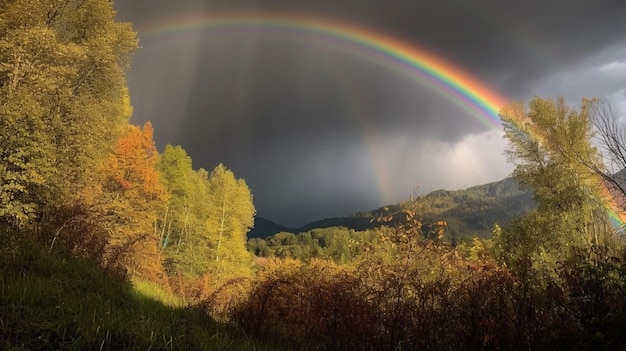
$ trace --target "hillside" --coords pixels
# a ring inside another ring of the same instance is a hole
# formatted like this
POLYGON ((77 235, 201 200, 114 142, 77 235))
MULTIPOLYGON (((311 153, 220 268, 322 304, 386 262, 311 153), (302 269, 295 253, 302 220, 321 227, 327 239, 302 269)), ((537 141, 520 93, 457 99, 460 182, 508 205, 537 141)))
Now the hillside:
POLYGON ((294 233, 298 231, 295 229, 289 228, 278 224, 265 218, 256 216, 254 220, 254 226, 248 234, 248 238, 264 238, 271 235, 281 232, 289 232, 294 233))
POLYGON ((494 223, 504 224, 508 223, 515 218, 523 215, 534 207, 533 196, 531 192, 524 190, 511 178, 506 178, 500 181, 472 187, 467 189, 453 191, 439 190, 426 195, 423 210, 425 221, 447 220, 451 233, 459 237, 475 236, 488 237, 494 223))
MULTIPOLYGON (((441 220, 447 221, 453 236, 458 237, 478 236, 485 237, 490 235, 490 230, 494 223, 504 224, 528 212, 534 205, 531 192, 522 189, 512 178, 506 178, 502 180, 461 190, 436 190, 422 197, 419 202, 420 210, 426 222, 431 222, 441 220)), ((383 213, 384 207, 369 211, 361 212, 345 217, 338 217, 319 220, 308 224, 300 228, 290 229, 260 217, 256 219, 255 228, 248 234, 249 238, 264 238, 280 232, 299 233, 321 228, 338 227, 344 227, 360 231, 375 227, 380 224, 371 220, 383 213)), ((401 203, 393 205, 386 206, 389 212, 394 213, 400 212, 408 203, 401 203)))
MULTIPOLYGON (((92 260, 65 256, 30 243, 27 250, 17 251, 7 246, 2 247, 3 258, 0 263, 0 350, 144 350, 155 349, 228 350, 273 349, 250 339, 231 326, 221 324, 206 314, 200 305, 190 303, 172 293, 169 287, 130 277, 120 271, 105 269, 92 260)), ((0 232, 0 243, 10 242, 24 245, 24 238, 16 238, 10 233, 0 232)))

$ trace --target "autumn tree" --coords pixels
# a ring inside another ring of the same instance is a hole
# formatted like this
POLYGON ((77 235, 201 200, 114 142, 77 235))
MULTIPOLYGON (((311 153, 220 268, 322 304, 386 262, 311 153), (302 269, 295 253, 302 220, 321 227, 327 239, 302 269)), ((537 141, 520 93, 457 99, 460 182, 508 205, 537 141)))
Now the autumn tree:
POLYGON ((206 263, 210 257, 209 246, 205 226, 208 214, 208 198, 207 189, 204 181, 207 177, 207 172, 203 170, 193 171, 191 158, 181 146, 173 146, 168 144, 161 155, 158 164, 161 180, 169 194, 168 201, 157 221, 157 229, 159 236, 159 248, 166 256, 171 270, 197 277, 207 271, 206 263))
POLYGON ((159 245, 161 249, 168 247, 175 239, 177 228, 179 232, 185 228, 185 214, 190 205, 193 189, 193 185, 190 180, 193 171, 192 166, 192 160, 181 146, 174 146, 167 144, 158 161, 158 168, 162 183, 164 184, 169 194, 168 201, 166 206, 158 221, 158 230, 160 234, 159 245))
POLYGON ((247 233, 254 223, 255 210, 252 199, 252 195, 244 179, 236 179, 233 173, 221 163, 209 174, 208 183, 210 207, 209 223, 207 228, 211 239, 215 244, 213 258, 215 262, 215 266, 212 271, 214 278, 218 282, 231 277, 250 274, 251 255, 246 249, 247 233))
POLYGON ((119 139, 101 171, 105 178, 100 189, 94 191, 97 198, 92 201, 99 204, 99 209, 104 215, 108 236, 107 235, 106 257, 109 262, 123 264, 126 268, 153 279, 161 273, 161 256, 158 249, 160 236, 155 227, 157 217, 163 210, 167 197, 166 188, 161 184, 156 167, 158 154, 153 139, 153 128, 148 121, 141 130, 138 126, 128 126, 127 132, 119 139))
POLYGON ((591 143, 592 132, 590 120, 591 101, 584 100, 578 110, 569 106, 561 99, 557 100, 536 98, 529 103, 527 110, 521 103, 514 103, 504 108, 501 113, 506 138, 509 140, 509 148, 506 152, 508 159, 516 165, 513 175, 518 182, 532 190, 538 206, 536 210, 524 218, 515 222, 498 237, 504 250, 525 257, 541 258, 546 262, 580 249, 586 249, 598 243, 598 236, 606 223, 601 197, 603 186, 601 179, 582 163, 602 167, 598 152, 591 143))
POLYGON ((137 40, 130 24, 116 22, 112 2, 106 0, 48 1, 13 0, 0 2, 0 117, 0 221, 7 225, 29 229, 45 228, 48 219, 57 216, 58 209, 75 204, 80 190, 96 176, 94 166, 106 158, 114 143, 123 131, 131 112, 125 77, 130 55, 137 45, 137 40))
POLYGON ((182 275, 190 279, 196 279, 206 274, 211 275, 213 285, 230 277, 250 275, 251 256, 245 248, 246 235, 253 222, 255 212, 250 191, 244 180, 235 178, 234 174, 222 165, 217 166, 210 174, 203 169, 193 170, 191 158, 181 146, 167 145, 159 158, 158 167, 162 181, 168 192, 168 201, 157 221, 157 231, 159 235, 159 247, 167 258, 169 273, 182 275))

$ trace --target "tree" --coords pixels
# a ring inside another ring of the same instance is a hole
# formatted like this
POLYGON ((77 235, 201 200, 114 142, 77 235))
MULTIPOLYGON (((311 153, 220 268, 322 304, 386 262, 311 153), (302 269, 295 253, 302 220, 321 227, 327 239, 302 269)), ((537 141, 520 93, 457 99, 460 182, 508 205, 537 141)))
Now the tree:
POLYGON ((159 248, 168 257, 170 269, 197 278, 208 269, 207 263, 211 254, 210 247, 205 228, 208 214, 209 199, 205 181, 208 175, 205 170, 194 171, 192 167, 192 160, 181 146, 172 146, 168 144, 161 155, 158 164, 162 182, 166 187, 169 194, 168 201, 157 223, 157 230, 159 234, 159 248))
POLYGON ((172 245, 176 242, 176 236, 183 235, 187 227, 185 219, 188 214, 193 192, 192 175, 193 171, 191 158, 187 154, 181 146, 174 146, 167 144, 158 161, 157 168, 161 177, 161 181, 165 186, 169 194, 168 198, 168 202, 158 223, 160 235, 159 244, 160 248, 164 249, 172 245))
POLYGON ((499 236, 501 246, 512 251, 521 250, 518 255, 528 257, 541 257, 553 259, 578 249, 586 249, 598 243, 598 234, 604 226, 606 218, 603 209, 601 195, 604 188, 602 180, 584 164, 602 168, 598 152, 591 143, 592 133, 590 118, 591 101, 585 99, 578 110, 567 106, 563 99, 554 100, 537 98, 528 103, 528 111, 519 103, 514 103, 504 108, 501 113, 506 138, 509 140, 509 149, 505 152, 509 159, 516 167, 513 173, 516 180, 532 190, 538 206, 536 210, 526 217, 516 222, 499 236))
POLYGON ((228 170, 223 164, 219 164, 211 173, 208 179, 209 198, 211 202, 208 229, 211 240, 216 243, 214 258, 216 264, 213 273, 216 281, 221 282, 229 278, 241 275, 250 275, 251 255, 246 249, 246 234, 254 223, 255 209, 252 200, 252 195, 244 179, 236 179, 232 171, 228 170))
POLYGON ((605 168, 601 168, 592 163, 581 162, 602 178, 607 188, 607 201, 611 202, 609 205, 616 210, 617 214, 623 223, 626 219, 626 128, 623 121, 612 106, 606 100, 594 100, 591 108, 592 120, 595 132, 595 141, 601 150, 601 154, 605 168))
POLYGON ((161 184, 156 167, 158 154, 153 139, 153 129, 148 121, 141 130, 138 126, 128 126, 128 130, 117 142, 102 171, 105 176, 104 182, 97 198, 100 205, 100 211, 105 214, 107 230, 109 234, 107 240, 107 259, 123 265, 127 268, 153 279, 162 274, 162 263, 158 248, 159 237, 155 225, 159 213, 161 213, 167 199, 166 188, 161 184))
POLYGON ((208 173, 205 169, 201 168, 192 173, 190 181, 193 186, 194 191, 190 199, 186 221, 187 229, 184 231, 182 236, 178 236, 175 245, 175 254, 177 265, 184 273, 196 278, 206 274, 213 266, 212 256, 216 245, 215 241, 211 239, 207 228, 213 204, 210 197, 208 186, 208 173))
POLYGON ((95 165, 106 158, 113 144, 124 130, 131 112, 125 79, 125 71, 131 54, 137 45, 137 39, 129 23, 116 23, 112 2, 105 0, 62 1, 43 1, 16 0, 2 2, 0 13, 0 117, 0 221, 7 225, 34 230, 45 227, 49 219, 59 215, 58 209, 76 204, 81 189, 95 177, 95 165))

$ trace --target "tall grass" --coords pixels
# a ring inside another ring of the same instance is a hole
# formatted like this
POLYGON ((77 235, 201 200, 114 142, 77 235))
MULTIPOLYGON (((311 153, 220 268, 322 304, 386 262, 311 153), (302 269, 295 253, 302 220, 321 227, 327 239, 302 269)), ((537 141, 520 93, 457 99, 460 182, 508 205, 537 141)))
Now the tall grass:
POLYGON ((151 283, 140 281, 131 282, 121 274, 104 270, 97 264, 88 260, 61 257, 50 254, 34 246, 27 252, 5 256, 0 266, 0 349, 13 350, 172 350, 256 349, 256 345, 231 327, 220 325, 194 306, 186 306, 182 301, 151 283))

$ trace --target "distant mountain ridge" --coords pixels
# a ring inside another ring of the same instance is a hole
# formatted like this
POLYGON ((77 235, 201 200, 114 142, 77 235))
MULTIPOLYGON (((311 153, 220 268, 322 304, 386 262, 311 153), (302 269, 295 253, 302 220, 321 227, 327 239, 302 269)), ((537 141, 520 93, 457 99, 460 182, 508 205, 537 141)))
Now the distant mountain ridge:
POLYGON ((427 202, 432 207, 423 213, 426 221, 446 220, 452 233, 461 237, 472 236, 490 237, 492 226, 496 223, 501 225, 509 223, 514 219, 528 213, 535 205, 532 192, 521 187, 514 179, 509 177, 499 181, 455 191, 441 190, 433 192, 426 196, 427 202))
POLYGON ((299 233, 298 229, 289 228, 278 224, 274 222, 264 218, 256 216, 254 223, 254 228, 250 230, 248 234, 248 238, 264 238, 275 234, 281 232, 299 233))
MULTIPOLYGON (((446 221, 453 236, 460 237, 476 236, 489 237, 493 223, 505 224, 517 217, 522 216, 532 209, 535 205, 531 192, 520 187, 513 178, 508 177, 500 181, 475 186, 461 190, 435 190, 422 198, 419 211, 426 223, 442 220, 446 221)), ((407 202, 386 206, 370 211, 356 213, 346 217, 336 217, 315 221, 300 228, 288 228, 258 216, 255 220, 255 228, 250 231, 249 238, 256 237, 264 238, 280 232, 300 233, 319 228, 338 227, 345 227, 359 231, 378 226, 381 224, 371 219, 381 215, 386 207, 391 214, 400 212, 408 203, 407 202)))

